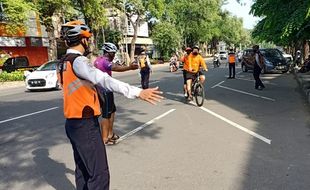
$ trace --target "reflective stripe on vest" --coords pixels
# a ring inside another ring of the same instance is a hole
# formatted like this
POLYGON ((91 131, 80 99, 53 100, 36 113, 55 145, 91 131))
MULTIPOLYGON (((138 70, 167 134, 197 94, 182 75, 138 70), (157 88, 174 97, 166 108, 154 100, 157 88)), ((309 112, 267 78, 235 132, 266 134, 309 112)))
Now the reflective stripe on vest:
POLYGON ((230 54, 229 57, 229 63, 235 63, 236 59, 235 61, 235 55, 234 54, 230 54))
POLYGON ((63 72, 63 83, 64 105, 64 114, 66 118, 87 118, 95 116, 99 116, 101 114, 99 100, 97 92, 93 84, 88 81, 80 79, 75 75, 73 71, 72 64, 68 61, 66 61, 66 67, 63 72))

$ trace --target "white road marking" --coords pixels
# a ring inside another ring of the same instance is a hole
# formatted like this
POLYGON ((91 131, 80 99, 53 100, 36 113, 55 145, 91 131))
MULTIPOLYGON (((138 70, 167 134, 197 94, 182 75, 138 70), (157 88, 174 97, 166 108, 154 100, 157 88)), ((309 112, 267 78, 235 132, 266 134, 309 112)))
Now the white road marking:
POLYGON ((221 82, 211 87, 212 88, 214 88, 224 83, 226 81, 221 81, 221 82))
POLYGON ((8 119, 0 121, 0 124, 15 120, 26 117, 33 115, 34 115, 45 112, 49 111, 60 108, 58 107, 53 107, 51 108, 39 111, 24 115, 8 119))
MULTIPOLYGON (((256 81, 251 79, 241 78, 237 77, 236 79, 241 80, 253 82, 254 82, 256 81)), ((277 84, 267 81, 263 81, 261 82, 266 83, 272 85, 277 86, 277 84)))
POLYGON ((238 75, 242 73, 244 71, 240 71, 235 74, 238 75))
POLYGON ((219 85, 217 87, 223 88, 229 90, 240 93, 256 97, 271 101, 275 101, 275 99, 270 98, 263 96, 258 95, 251 93, 239 90, 238 90, 231 88, 219 85))
MULTIPOLYGON (((208 109, 204 107, 198 107, 201 109, 223 121, 224 121, 232 126, 241 130, 244 132, 249 134, 253 136, 270 145, 271 144, 271 140, 248 129, 228 119, 208 109)), ((191 104, 195 105, 194 103, 191 104)))
POLYGON ((155 118, 140 126, 124 135, 120 137, 117 141, 117 143, 118 143, 126 139, 130 136, 131 136, 139 131, 152 124, 156 121, 166 116, 176 110, 177 109, 172 109, 159 116, 155 118))

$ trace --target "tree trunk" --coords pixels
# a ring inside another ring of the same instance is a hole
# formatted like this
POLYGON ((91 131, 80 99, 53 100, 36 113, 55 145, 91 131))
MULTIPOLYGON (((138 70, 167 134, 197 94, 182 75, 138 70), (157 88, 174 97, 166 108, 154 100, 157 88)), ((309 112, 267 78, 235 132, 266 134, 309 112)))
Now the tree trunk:
POLYGON ((45 26, 47 27, 46 31, 47 31, 49 41, 48 54, 48 59, 51 60, 56 60, 57 58, 57 41, 56 39, 60 37, 60 32, 62 21, 61 19, 62 15, 60 12, 55 12, 52 17, 52 26, 48 27, 49 26, 45 26))
POLYGON ((47 32, 48 37, 49 41, 48 54, 48 59, 49 61, 57 59, 57 44, 54 34, 54 30, 52 29, 48 29, 47 32))
POLYGON ((131 41, 131 44, 130 57, 131 62, 134 61, 135 49, 135 44, 137 37, 138 32, 138 28, 140 20, 140 16, 138 15, 136 20, 135 22, 130 19, 132 18, 128 18, 133 25, 134 33, 133 37, 131 41))
POLYGON ((308 58, 309 54, 309 45, 308 40, 305 40, 304 43, 303 47, 304 51, 304 53, 303 60, 306 60, 308 58))

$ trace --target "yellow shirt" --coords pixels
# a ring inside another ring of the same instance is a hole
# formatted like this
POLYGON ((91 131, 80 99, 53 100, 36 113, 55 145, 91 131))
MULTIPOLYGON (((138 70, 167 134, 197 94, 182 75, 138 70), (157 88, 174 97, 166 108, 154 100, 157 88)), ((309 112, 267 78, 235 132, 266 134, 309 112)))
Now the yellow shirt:
POLYGON ((188 56, 189 64, 189 69, 188 71, 195 73, 197 73, 199 71, 200 67, 203 67, 203 69, 207 70, 207 66, 204 59, 203 59, 201 55, 197 54, 199 55, 193 55, 192 53, 188 56))

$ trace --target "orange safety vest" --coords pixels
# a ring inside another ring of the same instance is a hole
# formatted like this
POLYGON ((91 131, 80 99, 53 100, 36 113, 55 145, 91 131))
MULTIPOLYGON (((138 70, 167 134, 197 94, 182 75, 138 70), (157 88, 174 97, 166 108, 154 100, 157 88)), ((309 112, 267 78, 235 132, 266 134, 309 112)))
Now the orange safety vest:
POLYGON ((76 57, 70 60, 70 53, 65 57, 63 62, 63 66, 60 72, 62 72, 62 84, 64 100, 64 114, 65 118, 89 118, 94 116, 98 116, 101 114, 100 109, 100 105, 98 95, 96 89, 92 83, 86 80, 81 79, 76 76, 73 70, 72 63, 76 57))
POLYGON ((230 64, 235 63, 236 62, 235 55, 236 54, 229 54, 229 59, 228 60, 230 64))

